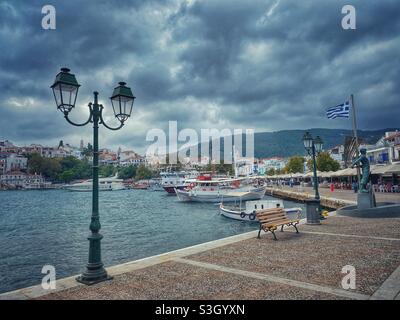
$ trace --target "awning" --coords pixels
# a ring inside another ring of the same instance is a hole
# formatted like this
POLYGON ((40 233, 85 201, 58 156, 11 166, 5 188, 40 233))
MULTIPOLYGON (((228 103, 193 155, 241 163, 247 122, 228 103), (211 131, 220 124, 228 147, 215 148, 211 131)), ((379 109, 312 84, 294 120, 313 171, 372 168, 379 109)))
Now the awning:
POLYGON ((349 176, 353 176, 357 175, 357 172, 355 168, 348 168, 340 170, 339 170, 331 174, 332 177, 340 177, 349 176))
POLYGON ((331 177, 334 172, 333 171, 329 171, 327 172, 321 172, 319 175, 320 177, 325 178, 327 177, 331 177))
POLYGON ((384 173, 395 173, 400 174, 400 163, 396 163, 396 164, 389 165, 387 169, 384 173))
POLYGON ((371 168, 371 174, 383 174, 387 171, 389 166, 385 165, 373 165, 371 168))

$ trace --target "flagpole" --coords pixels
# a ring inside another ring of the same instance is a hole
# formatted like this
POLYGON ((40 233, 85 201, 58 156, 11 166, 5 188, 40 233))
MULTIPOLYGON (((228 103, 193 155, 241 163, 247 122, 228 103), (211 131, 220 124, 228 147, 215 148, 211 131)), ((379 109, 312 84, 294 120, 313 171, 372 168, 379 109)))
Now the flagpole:
MULTIPOLYGON (((352 109, 352 119, 353 129, 353 133, 355 140, 356 152, 356 157, 358 156, 359 148, 358 138, 357 129, 356 112, 354 102, 354 97, 352 93, 350 96, 350 97, 352 109)), ((360 169, 361 168, 357 167, 357 172, 358 186, 360 183, 360 169)))

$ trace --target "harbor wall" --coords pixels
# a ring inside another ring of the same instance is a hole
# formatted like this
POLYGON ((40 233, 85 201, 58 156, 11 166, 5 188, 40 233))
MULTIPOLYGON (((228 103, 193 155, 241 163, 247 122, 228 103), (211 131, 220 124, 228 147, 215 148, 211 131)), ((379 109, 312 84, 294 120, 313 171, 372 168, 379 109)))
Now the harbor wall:
MULTIPOLYGON (((268 187, 266 190, 266 195, 293 201, 305 203, 304 202, 309 199, 314 199, 314 195, 306 192, 290 191, 277 188, 268 187)), ((321 196, 321 205, 327 208, 336 210, 336 209, 355 204, 355 202, 346 200, 327 197, 321 196)))

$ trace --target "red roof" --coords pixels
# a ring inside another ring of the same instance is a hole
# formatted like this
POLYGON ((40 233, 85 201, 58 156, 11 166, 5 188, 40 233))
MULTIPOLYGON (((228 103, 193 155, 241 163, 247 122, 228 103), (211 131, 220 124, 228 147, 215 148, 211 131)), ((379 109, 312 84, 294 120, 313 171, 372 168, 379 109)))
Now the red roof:
POLYGON ((400 136, 400 132, 396 132, 392 134, 387 137, 384 138, 384 140, 388 140, 392 139, 396 137, 399 137, 400 136))

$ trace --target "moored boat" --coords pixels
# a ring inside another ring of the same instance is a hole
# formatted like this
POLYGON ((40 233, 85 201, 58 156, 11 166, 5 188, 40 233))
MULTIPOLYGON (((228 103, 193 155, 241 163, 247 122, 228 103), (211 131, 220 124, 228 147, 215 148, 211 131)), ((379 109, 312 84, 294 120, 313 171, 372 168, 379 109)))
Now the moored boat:
POLYGON ((176 188, 175 191, 180 201, 209 202, 221 202, 222 200, 226 202, 234 201, 238 199, 236 194, 232 195, 232 192, 240 192, 245 193, 246 200, 256 200, 260 199, 265 195, 266 187, 262 186, 255 186, 247 181, 249 180, 245 178, 235 178, 233 179, 201 179, 189 180, 189 186, 182 190, 176 188))
POLYGON ((140 182, 132 184, 132 189, 143 190, 147 190, 149 188, 149 184, 145 183, 138 183, 140 182))
POLYGON ((292 208, 284 208, 283 200, 268 200, 246 201, 246 194, 242 193, 236 193, 236 202, 234 205, 230 204, 226 205, 223 201, 220 205, 220 214, 227 218, 243 221, 253 222, 257 222, 256 212, 264 210, 278 207, 282 207, 288 215, 294 216, 299 219, 301 215, 302 209, 298 207, 292 208))
MULTIPOLYGON (((126 189, 123 183, 123 180, 116 177, 112 177, 108 178, 99 178, 99 191, 114 191, 126 189)), ((70 191, 84 192, 88 192, 93 190, 93 184, 92 179, 89 179, 84 181, 64 186, 63 189, 70 191)))
POLYGON ((161 179, 161 185, 166 192, 170 194, 176 194, 175 189, 181 190, 185 188, 189 184, 185 181, 195 178, 200 174, 196 171, 180 171, 178 172, 162 172, 160 173, 161 179))

